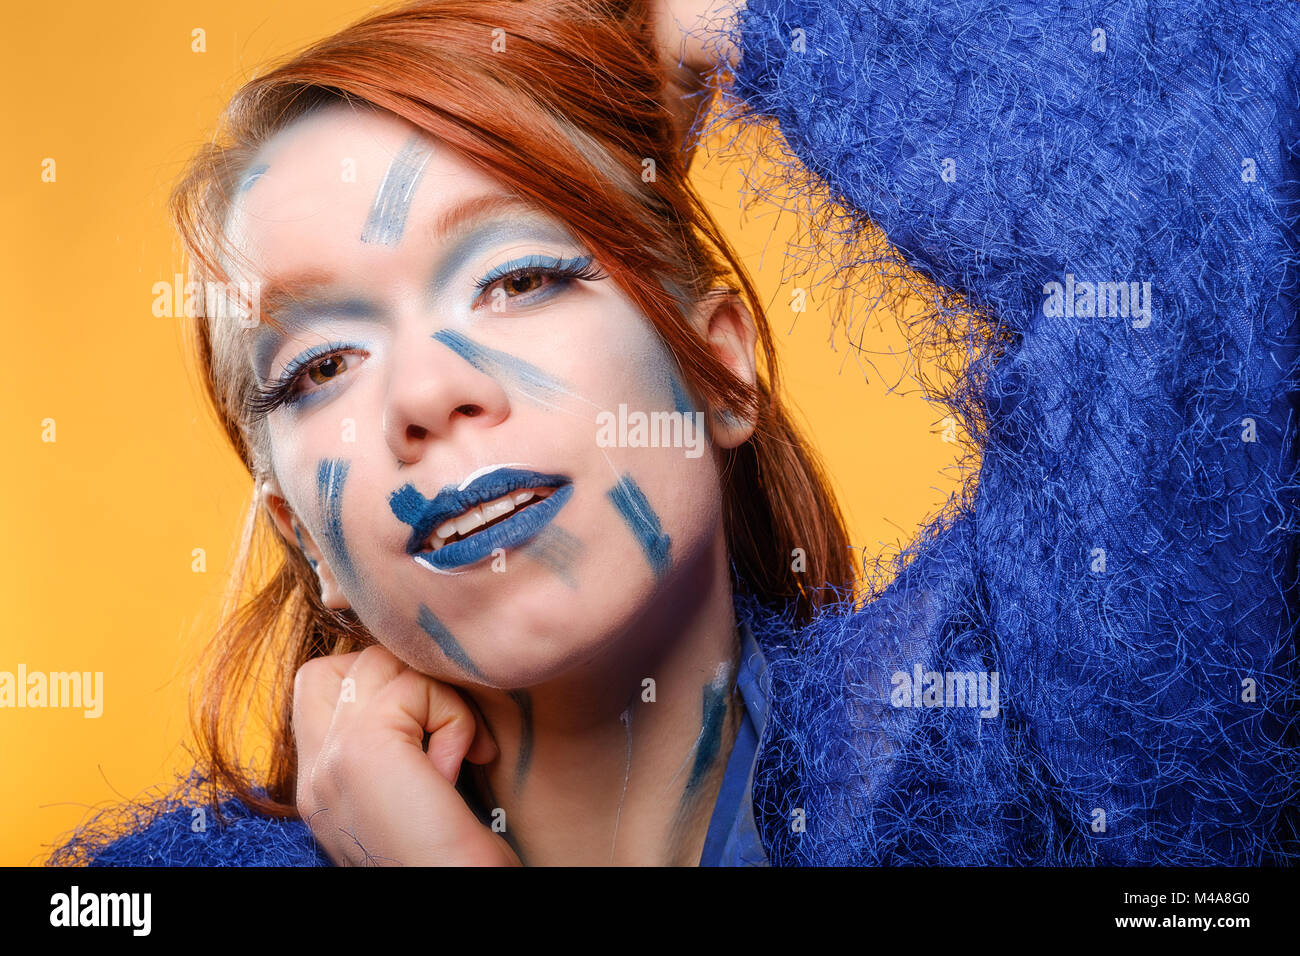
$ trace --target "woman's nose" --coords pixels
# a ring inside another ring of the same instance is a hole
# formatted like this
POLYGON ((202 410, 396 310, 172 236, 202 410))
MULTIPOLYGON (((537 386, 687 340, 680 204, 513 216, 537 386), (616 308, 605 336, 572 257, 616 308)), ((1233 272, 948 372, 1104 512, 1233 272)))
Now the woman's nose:
POLYGON ((511 409, 508 395, 498 382, 431 335, 427 325, 423 331, 395 344, 385 404, 383 428, 386 441, 398 460, 408 465, 419 461, 431 443, 446 440, 456 431, 469 427, 492 427, 507 418, 511 409))

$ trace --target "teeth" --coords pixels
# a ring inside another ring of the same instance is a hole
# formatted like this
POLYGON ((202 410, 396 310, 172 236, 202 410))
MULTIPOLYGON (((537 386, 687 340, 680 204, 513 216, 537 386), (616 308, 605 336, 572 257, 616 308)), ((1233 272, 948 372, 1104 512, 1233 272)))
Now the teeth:
POLYGON ((457 533, 463 535, 485 523, 484 517, 480 507, 474 507, 458 518, 454 519, 454 523, 457 533))
POLYGON ((457 534, 463 535, 514 510, 524 503, 534 498, 542 499, 549 496, 553 489, 547 488, 521 489, 504 496, 471 508, 462 515, 447 521, 437 527, 427 543, 425 550, 437 551, 446 545, 448 539, 457 534))
POLYGON ((493 520, 514 510, 515 505, 509 497, 505 497, 495 501, 486 503, 480 507, 483 519, 485 523, 493 520))

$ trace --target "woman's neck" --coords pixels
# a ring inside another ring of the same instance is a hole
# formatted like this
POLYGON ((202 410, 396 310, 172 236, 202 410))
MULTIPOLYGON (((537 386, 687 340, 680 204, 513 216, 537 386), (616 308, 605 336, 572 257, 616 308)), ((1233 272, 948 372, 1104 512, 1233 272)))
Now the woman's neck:
POLYGON ((739 725, 741 707, 735 681, 740 649, 724 541, 720 538, 695 567, 679 568, 673 593, 654 603, 653 608, 598 656, 557 681, 525 690, 471 694, 502 752, 495 761, 480 768, 465 764, 473 779, 464 781, 490 826, 495 822, 526 865, 693 865, 698 863, 723 774, 739 725))

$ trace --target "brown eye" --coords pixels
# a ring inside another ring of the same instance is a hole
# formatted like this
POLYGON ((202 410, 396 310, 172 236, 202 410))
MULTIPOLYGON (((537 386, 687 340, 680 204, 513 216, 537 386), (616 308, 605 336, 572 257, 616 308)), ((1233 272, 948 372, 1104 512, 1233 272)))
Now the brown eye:
POLYGON ((540 285, 543 274, 537 270, 525 273, 517 274, 507 278, 504 283, 505 287, 517 295, 525 294, 533 290, 540 285))
POLYGON ((310 380, 317 384, 324 384, 347 367, 342 354, 330 356, 308 369, 307 375, 310 380))

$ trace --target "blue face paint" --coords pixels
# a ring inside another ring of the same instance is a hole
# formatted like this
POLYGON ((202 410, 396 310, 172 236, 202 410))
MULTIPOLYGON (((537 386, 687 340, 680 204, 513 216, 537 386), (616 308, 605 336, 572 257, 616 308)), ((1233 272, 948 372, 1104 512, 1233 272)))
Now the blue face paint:
POLYGON ((529 307, 536 306, 568 290, 574 282, 573 274, 579 274, 590 268, 595 260, 592 255, 581 255, 567 258, 543 254, 532 254, 497 265, 475 283, 475 292, 467 305, 472 309, 477 301, 490 286, 519 270, 524 270, 524 273, 549 274, 553 280, 542 290, 513 297, 513 300, 529 307))
POLYGON ((737 428, 744 424, 742 420, 728 409, 719 409, 714 413, 717 419, 725 426, 732 428, 737 428))
POLYGON ((525 553, 547 567, 563 580, 570 588, 577 588, 577 583, 573 573, 573 567, 584 548, 578 538, 558 527, 550 525, 525 548, 525 553))
POLYGON ((418 132, 404 144, 389 166, 380 185, 361 236, 361 242, 393 246, 398 244, 403 236, 408 211, 421 176, 432 154, 432 148, 418 132))
POLYGON ((515 781, 515 791, 517 795, 522 788, 523 782, 529 768, 533 747, 533 721, 531 695, 525 690, 512 690, 507 692, 520 708, 522 721, 520 741, 520 750, 516 766, 515 781))
POLYGON ((293 528, 300 550, 306 558, 313 571, 318 569, 318 562, 307 555, 305 544, 303 540, 299 526, 295 523, 293 528))
MULTIPOLYGON (((702 708, 701 729, 691 750, 694 755, 691 773, 682 791, 670 830, 669 845, 673 852, 684 852, 682 841, 688 833, 687 825, 705 793, 702 787, 714 765, 720 752, 727 719, 732 668, 722 663, 718 668, 712 681, 702 689, 702 708)), ((687 760, 691 760, 691 753, 687 752, 687 760)))
POLYGON ((253 367, 260 381, 265 383, 270 375, 272 361, 289 330, 305 332, 326 320, 335 319, 352 321, 383 322, 388 315, 379 305, 357 297, 324 295, 320 296, 305 295, 299 299, 274 309, 276 321, 284 327, 284 332, 269 324, 260 324, 254 334, 252 349, 253 367))
POLYGON ((465 672, 476 678, 486 681, 485 677, 443 623, 424 605, 419 604, 418 621, 420 626, 435 642, 448 658, 465 672))
POLYGON ((406 548, 416 561, 437 571, 450 571, 482 561, 498 548, 506 549, 524 546, 546 527, 572 495, 573 488, 568 477, 499 466, 483 473, 464 487, 447 485, 432 499, 428 499, 409 482, 389 496, 390 508, 395 517, 412 528, 406 548), (480 526, 467 536, 435 550, 421 550, 431 533, 441 525, 471 508, 518 490, 553 488, 547 497, 525 502, 489 527, 480 526))
POLYGON ((317 506, 323 525, 323 537, 334 557, 335 569, 341 585, 355 581, 355 575, 344 537, 342 522, 342 499, 349 468, 349 461, 341 459, 322 459, 318 465, 317 478, 317 506))
POLYGON ((616 485, 606 493, 635 536, 656 576, 662 576, 670 565, 670 537, 663 532, 659 517, 650 506, 644 494, 630 475, 624 475, 616 485))
POLYGON ((458 331, 451 329, 442 329, 431 336, 452 350, 475 368, 504 385, 512 385, 525 395, 547 406, 563 396, 570 396, 574 393, 567 384, 531 364, 508 353, 480 345, 458 331))
POLYGON ((697 741, 695 759, 685 789, 686 796, 692 794, 705 777, 720 749, 724 722, 726 718, 729 672, 724 670, 709 684, 703 688, 702 715, 702 728, 697 741))
POLYGON ((695 411, 694 406, 684 386, 676 374, 670 370, 669 377, 673 398, 674 411, 683 414, 690 414, 695 411))
POLYGON ((429 292, 435 297, 443 295, 460 270, 479 254, 493 247, 510 242, 553 242, 580 248, 580 244, 572 234, 557 224, 535 218, 531 219, 490 221, 476 228, 452 246, 435 268, 429 292))
POLYGON ((269 170, 269 165, 265 164, 259 164, 250 168, 243 179, 238 186, 237 193, 242 194, 248 191, 254 183, 264 175, 269 170))

